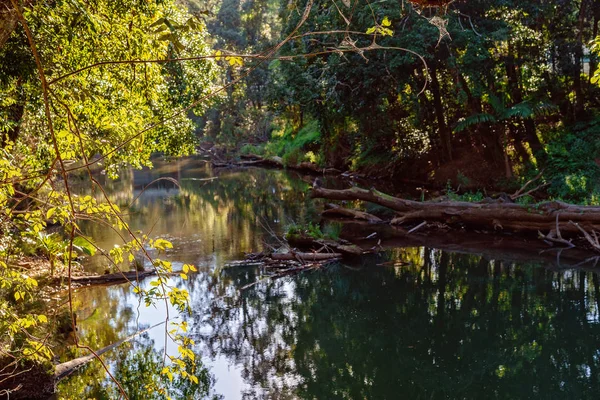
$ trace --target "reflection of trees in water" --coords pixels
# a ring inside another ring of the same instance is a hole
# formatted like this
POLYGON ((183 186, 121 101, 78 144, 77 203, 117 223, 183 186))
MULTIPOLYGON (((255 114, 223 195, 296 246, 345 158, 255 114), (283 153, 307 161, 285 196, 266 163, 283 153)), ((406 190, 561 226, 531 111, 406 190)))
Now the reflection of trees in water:
MULTIPOLYGON (((178 175, 180 179, 180 188, 175 188, 171 182, 161 181, 152 185, 136 201, 126 217, 133 230, 139 230, 152 236, 169 236, 176 246, 175 252, 179 261, 203 264, 210 260, 211 264, 218 265, 227 260, 239 257, 244 251, 259 251, 263 245, 262 240, 265 235, 263 224, 277 230, 293 219, 311 219, 317 215, 313 205, 305 193, 306 183, 293 174, 275 170, 253 169, 237 171, 220 171, 216 179, 208 182, 196 179, 209 177, 210 170, 200 171, 194 169, 189 173, 182 170, 178 175)), ((98 224, 86 224, 84 228, 103 248, 111 248, 119 239, 113 232, 98 224)), ((142 172, 147 176, 143 180, 149 182, 168 173, 159 169, 142 172)), ((130 175, 123 175, 120 185, 127 179, 129 187, 134 188, 134 176, 140 172, 130 175)), ((136 189, 132 193, 136 196, 140 191, 136 189)), ((117 197, 119 192, 110 194, 117 197)))
MULTIPOLYGON (((600 366, 598 309, 600 294, 597 274, 578 271, 552 272, 536 265, 514 265, 496 261, 490 262, 477 256, 453 254, 426 249, 422 251, 403 251, 417 261, 410 266, 392 267, 375 266, 381 259, 366 260, 363 270, 353 271, 340 267, 261 285, 235 298, 214 303, 205 321, 214 330, 204 335, 203 342, 213 354, 224 354, 244 369, 246 382, 255 389, 246 397, 281 398, 285 394, 302 398, 482 398, 488 396, 499 398, 596 398, 600 366)), ((251 279, 246 272, 227 276, 237 288, 251 279)))
MULTIPOLYGON (((163 354, 157 351, 153 342, 146 334, 138 337, 134 342, 126 343, 117 349, 110 352, 105 356, 112 367, 111 370, 131 400, 163 400, 165 396, 155 391, 147 390, 149 385, 168 388, 170 397, 180 399, 216 399, 221 398, 213 393, 214 378, 198 358, 196 361, 195 370, 196 375, 199 379, 199 383, 195 384, 188 379, 177 376, 171 382, 166 375, 160 374, 163 367, 163 354)), ((113 399, 120 398, 120 391, 106 376, 104 371, 98 362, 89 364, 74 377, 60 384, 59 391, 61 398, 70 399, 86 398, 95 399, 113 399)))

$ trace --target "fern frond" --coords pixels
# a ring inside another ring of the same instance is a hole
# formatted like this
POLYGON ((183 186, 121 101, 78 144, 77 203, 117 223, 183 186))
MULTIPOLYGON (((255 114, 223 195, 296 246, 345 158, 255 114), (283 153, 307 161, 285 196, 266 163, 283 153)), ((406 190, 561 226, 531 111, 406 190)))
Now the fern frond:
POLYGON ((559 108, 557 105, 550 103, 541 102, 536 104, 533 107, 533 111, 536 116, 549 116, 554 114, 558 112, 559 108))
POLYGON ((487 103, 491 105, 496 115, 503 115, 506 110, 505 104, 503 100, 499 97, 493 94, 489 94, 486 99, 487 103))
POLYGON ((509 108, 505 110, 503 114, 501 119, 508 119, 512 117, 516 117, 524 119, 532 117, 534 113, 531 107, 528 102, 523 102, 516 104, 509 108))
POLYGON ((470 116, 466 118, 460 119, 454 128, 453 132, 460 132, 472 126, 477 125, 483 123, 492 122, 496 122, 496 118, 493 115, 485 113, 481 113, 479 114, 475 114, 470 116))

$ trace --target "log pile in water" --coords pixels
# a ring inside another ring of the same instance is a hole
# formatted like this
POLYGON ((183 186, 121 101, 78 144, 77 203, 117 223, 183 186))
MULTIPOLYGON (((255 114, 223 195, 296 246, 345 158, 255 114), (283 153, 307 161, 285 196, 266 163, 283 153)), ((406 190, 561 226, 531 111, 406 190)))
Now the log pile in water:
POLYGON ((320 252, 299 252, 292 250, 285 253, 268 253, 264 252, 247 254, 245 259, 228 263, 224 267, 260 267, 266 270, 265 277, 241 288, 242 291, 251 287, 262 281, 269 279, 273 280, 281 277, 291 275, 324 267, 329 264, 336 262, 342 257, 342 253, 320 252))

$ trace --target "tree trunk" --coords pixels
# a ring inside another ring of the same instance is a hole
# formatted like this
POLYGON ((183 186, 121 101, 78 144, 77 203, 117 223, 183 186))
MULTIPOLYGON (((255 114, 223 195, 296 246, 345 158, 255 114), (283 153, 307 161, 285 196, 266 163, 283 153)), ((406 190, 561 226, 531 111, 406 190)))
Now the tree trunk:
MULTIPOLYGON (((471 114, 480 114, 482 111, 482 107, 480 99, 473 96, 471 91, 465 78, 461 72, 456 68, 455 72, 457 76, 457 79, 462 89, 465 93, 467 97, 467 101, 469 108, 471 114)), ((477 124, 473 128, 474 134, 471 138, 471 144, 474 146, 481 147, 483 143, 481 136, 482 134, 477 124)))
POLYGON ((12 4, 10 0, 0 0, 0 48, 4 45, 16 27, 18 22, 18 18, 17 13, 12 4))
MULTIPOLYGON (((535 122, 532 118, 528 118, 523 121, 523 125, 525 130, 524 135, 518 132, 515 136, 515 142, 521 142, 526 141, 529 145, 533 154, 542 165, 546 159, 544 149, 537 135, 536 130, 535 122)), ((523 102, 523 96, 520 83, 518 67, 516 63, 516 58, 513 51, 509 41, 508 56, 505 63, 506 73, 508 79, 508 83, 513 103, 516 104, 523 102)))
POLYGON ((440 137, 444 153, 444 157, 445 161, 452 161, 453 158, 452 153, 451 137, 450 132, 445 120, 443 105, 441 99, 440 87, 437 75, 437 70, 435 64, 432 64, 430 73, 432 82, 431 83, 431 90, 433 97, 434 106, 438 127, 440 137))
POLYGON ((585 113, 584 106, 584 101, 582 83, 581 75, 582 71, 583 51, 583 35, 586 12, 588 4, 588 0, 581 0, 581 2, 578 19, 578 24, 574 55, 575 61, 574 69, 573 84, 576 99, 575 100, 575 109, 574 111, 575 121, 583 117, 585 113))

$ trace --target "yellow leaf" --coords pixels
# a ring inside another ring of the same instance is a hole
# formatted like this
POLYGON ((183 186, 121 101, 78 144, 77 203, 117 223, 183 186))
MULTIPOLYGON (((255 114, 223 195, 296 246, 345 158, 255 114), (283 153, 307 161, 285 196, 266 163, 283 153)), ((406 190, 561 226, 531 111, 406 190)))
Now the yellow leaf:
POLYGON ((189 266, 186 264, 184 264, 182 268, 183 272, 187 274, 189 270, 189 266))
POLYGON ((181 273, 180 275, 182 279, 187 280, 188 277, 187 276, 185 273, 181 273))
POLYGON ((219 50, 218 49, 215 53, 215 59, 218 61, 220 61, 221 56, 222 52, 219 50))
POLYGON ((161 238, 154 240, 154 247, 158 250, 164 250, 168 248, 173 248, 173 244, 168 241, 164 239, 159 239, 161 238))
POLYGON ((385 27, 387 27, 391 26, 391 22, 387 16, 383 18, 383 20, 381 25, 385 27))

